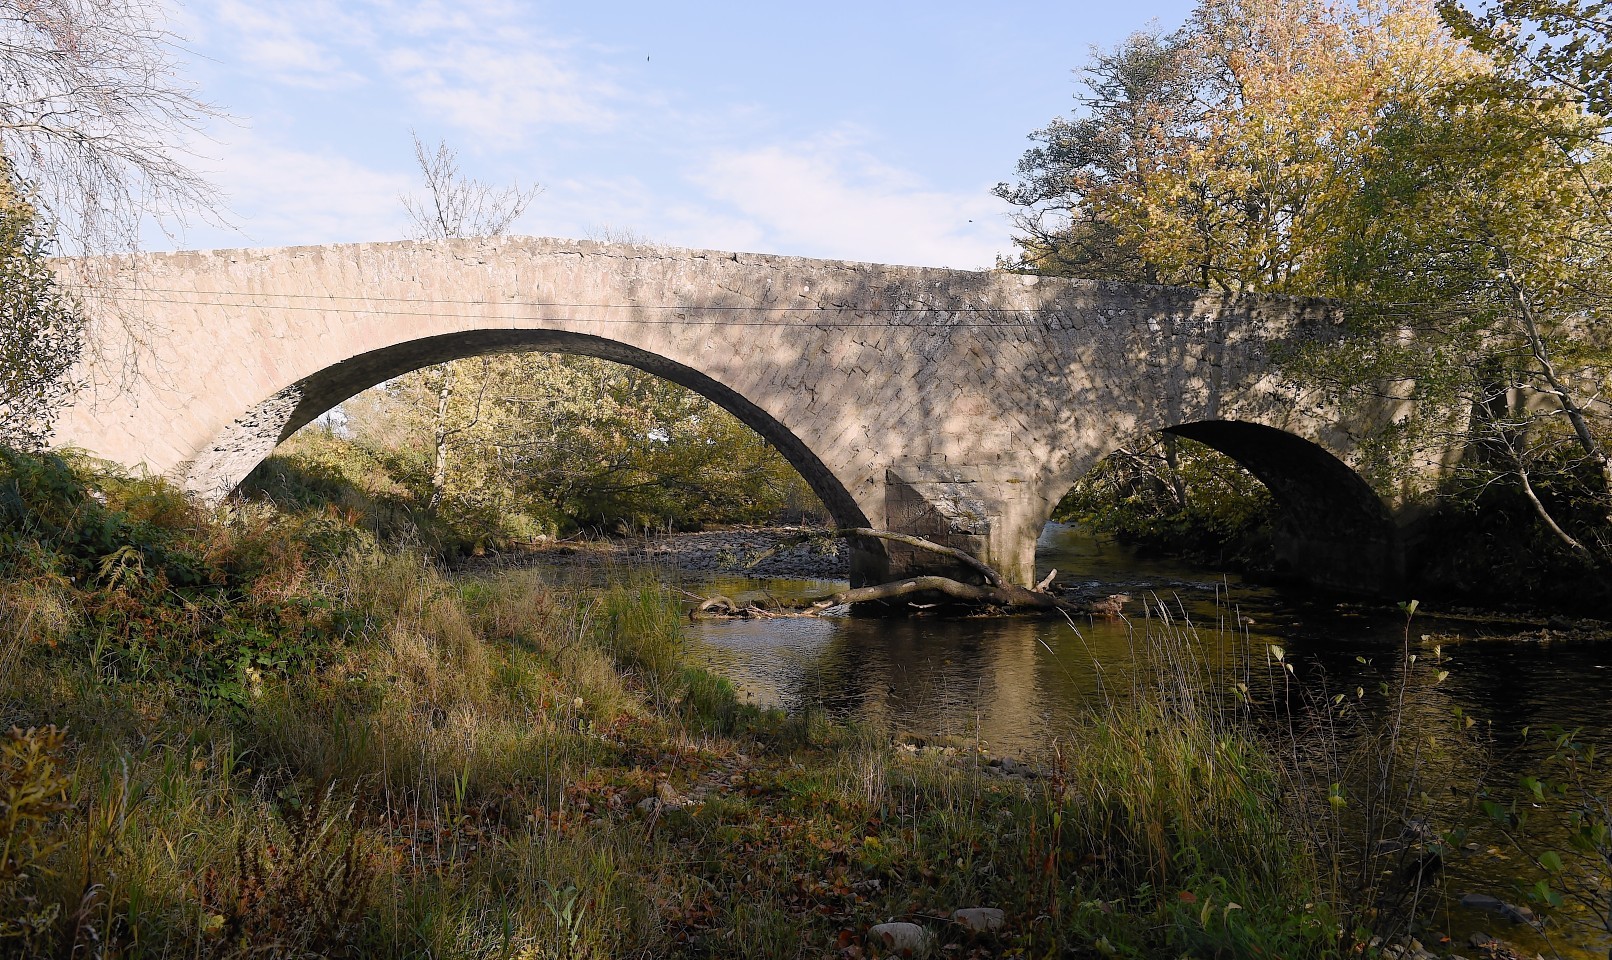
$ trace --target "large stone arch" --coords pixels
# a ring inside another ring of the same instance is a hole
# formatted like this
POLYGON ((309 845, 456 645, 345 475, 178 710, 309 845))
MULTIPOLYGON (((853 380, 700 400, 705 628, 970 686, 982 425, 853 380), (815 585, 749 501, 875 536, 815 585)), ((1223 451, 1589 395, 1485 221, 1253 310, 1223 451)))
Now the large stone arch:
POLYGON ((828 509, 837 524, 846 527, 867 526, 870 522, 840 481, 808 445, 775 418, 730 387, 680 363, 618 341, 560 330, 484 330, 404 341, 345 359, 275 393, 223 429, 183 471, 192 491, 211 497, 229 494, 278 445, 302 427, 363 390, 422 367, 489 354, 515 352, 544 352, 588 356, 632 366, 687 388, 714 402, 760 435, 791 463, 828 509))
MULTIPOLYGON (((1387 408, 1356 422, 1280 375, 1272 357, 1288 343, 1334 336, 1339 312, 1329 303, 1021 275, 531 238, 504 238, 177 253, 121 261, 122 288, 93 306, 102 322, 141 332, 128 348, 98 350, 78 374, 86 385, 59 424, 58 443, 179 479, 208 494, 232 486, 287 433, 353 392, 424 363, 504 349, 553 349, 621 360, 690 387, 730 410, 780 448, 842 521, 923 534, 979 555, 1019 583, 1030 582, 1035 538, 1063 491, 1122 436, 1232 420, 1293 435, 1348 464, 1356 438, 1397 413, 1387 408)), ((876 549, 862 555, 859 580, 903 573, 933 560, 876 549)), ((1214 436, 1257 461, 1260 435, 1233 432, 1214 436)))

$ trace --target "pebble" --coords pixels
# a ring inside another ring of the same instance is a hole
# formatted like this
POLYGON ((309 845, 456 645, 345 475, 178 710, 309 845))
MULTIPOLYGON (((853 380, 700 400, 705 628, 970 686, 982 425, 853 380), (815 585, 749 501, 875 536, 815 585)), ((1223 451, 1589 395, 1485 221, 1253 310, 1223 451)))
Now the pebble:
POLYGON ((1530 908, 1511 904, 1488 895, 1470 893, 1461 897, 1459 904, 1464 908, 1492 913, 1515 924, 1539 925, 1539 920, 1530 908))
POLYGON ((1036 770, 1010 757, 990 759, 985 768, 985 773, 1007 777, 1028 780, 1037 779, 1040 775, 1036 770))
POLYGON ((952 915, 953 920, 972 933, 990 933, 1001 929, 1005 923, 1005 915, 1002 909, 988 907, 959 908, 952 915))
POLYGON ((1481 932, 1475 932, 1469 938, 1469 945, 1478 950, 1481 957, 1491 960, 1537 960, 1537 958, 1530 958, 1512 945, 1481 932))
POLYGON ((927 930, 917 924, 909 922, 887 922, 870 927, 867 940, 903 957, 919 958, 927 956, 931 945, 931 939, 927 930))
POLYGON ((684 797, 669 783, 665 781, 659 781, 656 786, 656 799, 666 807, 674 809, 687 805, 688 800, 684 797))

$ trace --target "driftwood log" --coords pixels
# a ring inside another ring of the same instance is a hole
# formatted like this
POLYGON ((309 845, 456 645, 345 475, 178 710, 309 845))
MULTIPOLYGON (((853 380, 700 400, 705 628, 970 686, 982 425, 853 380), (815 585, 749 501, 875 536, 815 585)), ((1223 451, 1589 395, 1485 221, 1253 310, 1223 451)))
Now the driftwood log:
POLYGON ((876 585, 852 588, 803 602, 793 609, 770 609, 752 604, 740 605, 726 597, 705 598, 690 614, 691 618, 710 617, 770 618, 788 616, 814 616, 843 605, 887 602, 909 597, 908 608, 926 610, 945 604, 971 614, 988 610, 1009 613, 1088 615, 1117 617, 1129 596, 1120 594, 1097 601, 1072 601, 1047 592, 1057 573, 1056 569, 1032 589, 1007 583, 997 570, 966 552, 919 537, 868 528, 846 528, 788 538, 749 560, 748 569, 784 549, 812 540, 859 537, 894 542, 955 560, 981 574, 984 584, 971 584, 937 574, 903 578, 876 585))

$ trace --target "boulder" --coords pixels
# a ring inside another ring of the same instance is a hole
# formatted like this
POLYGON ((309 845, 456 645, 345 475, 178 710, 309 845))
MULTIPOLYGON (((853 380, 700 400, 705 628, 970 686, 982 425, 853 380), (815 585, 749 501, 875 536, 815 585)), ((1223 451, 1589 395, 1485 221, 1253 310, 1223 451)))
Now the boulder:
POLYGON ((1538 927, 1540 921, 1530 908, 1511 904, 1488 895, 1468 893, 1460 899, 1459 905, 1467 909, 1477 910, 1494 914, 1515 924, 1526 924, 1538 927))

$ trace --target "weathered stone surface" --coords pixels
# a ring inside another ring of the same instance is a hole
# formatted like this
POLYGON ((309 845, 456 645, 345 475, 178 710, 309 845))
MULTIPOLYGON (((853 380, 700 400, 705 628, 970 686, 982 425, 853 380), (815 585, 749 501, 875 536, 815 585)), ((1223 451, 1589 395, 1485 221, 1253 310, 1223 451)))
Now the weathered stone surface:
MULTIPOLYGON (((937 269, 543 239, 508 238, 198 252, 144 256, 130 266, 123 296, 98 303, 143 342, 123 352, 110 343, 81 372, 87 386, 58 426, 58 443, 176 478, 203 495, 224 495, 290 433, 353 394, 411 369, 460 357, 517 349, 580 353, 628 363, 696 390, 728 409, 778 447, 821 496, 840 524, 919 532, 969 550, 1025 585, 1031 581, 1034 541, 1056 502, 1098 459, 1149 431, 1169 429, 1225 450, 1266 481, 1291 517, 1288 553, 1324 583, 1393 576, 1397 553, 1391 515, 1348 465, 1360 428, 1272 372, 1271 351, 1298 338, 1330 336, 1337 316, 1320 302, 1222 296, 1204 291, 937 269)), ((866 582, 934 561, 890 553, 876 543, 857 551, 852 576, 866 582)))
POLYGON ((1005 924, 1005 912, 999 908, 981 907, 957 909, 951 916, 954 921, 972 933, 989 933, 999 931, 1005 924))
POLYGON ((932 942, 930 934, 920 925, 908 922, 889 922, 875 925, 869 929, 867 939, 870 944, 876 945, 896 956, 916 958, 928 957, 932 942))

